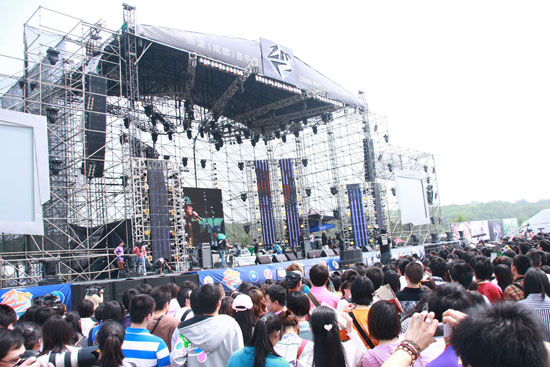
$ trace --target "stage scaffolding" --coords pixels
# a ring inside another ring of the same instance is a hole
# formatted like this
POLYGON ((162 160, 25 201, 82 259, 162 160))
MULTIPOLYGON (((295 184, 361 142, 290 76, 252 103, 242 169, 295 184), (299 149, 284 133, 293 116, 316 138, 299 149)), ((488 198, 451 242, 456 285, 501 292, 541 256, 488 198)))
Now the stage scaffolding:
MULTIPOLYGON (((372 240, 379 223, 387 226, 392 238, 399 237, 410 243, 410 234, 420 234, 422 243, 433 232, 441 233, 437 179, 432 155, 393 146, 383 136, 390 134, 384 117, 352 107, 325 106, 292 115, 280 136, 266 134, 253 144, 250 139, 243 140, 231 128, 236 121, 217 115, 214 123, 224 131, 223 146, 214 141, 208 133, 215 113, 192 103, 190 90, 193 86, 198 57, 190 54, 186 86, 182 93, 142 96, 139 83, 139 60, 151 45, 135 38, 135 9, 124 4, 122 28, 108 29, 102 22, 90 23, 40 7, 25 24, 25 52, 22 59, 0 55, 4 59, 20 63, 22 70, 12 75, 0 74, 0 94, 3 108, 48 116, 51 200, 43 206, 45 236, 2 235, 0 239, 1 283, 4 287, 36 283, 47 275, 55 275, 65 280, 88 280, 116 276, 115 258, 112 253, 117 241, 123 240, 130 246, 136 242, 150 243, 151 220, 148 211, 147 161, 162 161, 168 194, 172 254, 178 270, 187 270, 182 197, 184 187, 215 188, 222 190, 226 233, 231 242, 249 245, 253 238, 261 239, 257 183, 254 168, 254 161, 266 160, 269 164, 277 241, 284 244, 287 239, 281 179, 280 159, 292 159, 302 235, 307 241, 309 234, 309 214, 316 213, 326 217, 334 217, 335 229, 328 232, 332 236, 339 234, 346 244, 353 244, 347 185, 359 184, 364 196, 363 208, 372 240), (391 194, 394 183, 387 164, 423 172, 433 189, 433 200, 430 209, 434 224, 411 228, 401 225, 395 197, 391 194), (101 148, 105 152, 103 176, 95 177, 87 146, 86 116, 89 112, 88 77, 91 73, 107 81, 105 142, 101 148), (381 190, 378 199, 374 195, 374 183, 365 179, 364 139, 374 139, 376 180, 381 190), (165 121, 151 126, 148 105, 165 121)), ((317 96, 317 92, 300 95, 278 102, 282 106, 317 96)), ((228 96, 236 91, 229 88, 213 107, 222 110, 228 96)), ((250 64, 241 79, 254 78, 254 65, 250 64)), ((258 109, 240 117, 248 119, 263 112, 258 109)))

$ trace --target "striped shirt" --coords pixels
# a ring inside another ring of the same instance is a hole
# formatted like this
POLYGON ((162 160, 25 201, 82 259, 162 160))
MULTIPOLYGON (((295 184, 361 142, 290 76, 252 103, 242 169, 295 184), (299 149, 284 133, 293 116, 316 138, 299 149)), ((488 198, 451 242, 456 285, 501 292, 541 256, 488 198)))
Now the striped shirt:
POLYGON ((160 337, 153 335, 146 329, 127 327, 122 349, 123 353, 125 357, 124 361, 135 363, 137 367, 164 367, 170 365, 170 355, 166 343, 160 337))
POLYGON ((530 294, 523 300, 518 302, 523 305, 532 312, 536 315, 537 319, 541 321, 545 341, 550 342, 550 298, 545 296, 544 299, 541 299, 541 293, 533 293, 535 294, 530 294))

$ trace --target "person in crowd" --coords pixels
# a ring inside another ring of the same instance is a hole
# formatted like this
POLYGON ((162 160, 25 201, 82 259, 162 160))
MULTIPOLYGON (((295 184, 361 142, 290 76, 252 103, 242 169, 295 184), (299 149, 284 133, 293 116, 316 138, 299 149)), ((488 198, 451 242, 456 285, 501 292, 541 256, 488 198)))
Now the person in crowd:
POLYGON ((359 277, 354 280, 351 289, 352 298, 351 300, 355 308, 349 311, 349 315, 353 323, 353 330, 358 333, 361 344, 357 346, 364 351, 374 348, 378 344, 378 340, 369 335, 368 328, 368 317, 373 297, 374 288, 370 279, 365 277, 359 277))
POLYGON ((24 339, 22 335, 12 329, 4 328, 0 328, 0 364, 6 367, 14 367, 19 366, 19 362, 21 361, 21 358, 25 352, 24 339))
POLYGON ((189 288, 181 288, 177 295, 177 300, 180 306, 179 310, 178 310, 174 316, 177 320, 184 321, 193 317, 193 314, 190 303, 190 295, 193 289, 189 288))
POLYGON ((259 288, 256 287, 249 289, 248 294, 251 298, 253 303, 254 319, 254 323, 256 323, 258 319, 266 313, 266 302, 264 294, 259 288))
POLYGON ((384 285, 389 284, 392 289, 392 290, 396 295, 401 289, 401 287, 398 273, 393 270, 389 269, 385 271, 384 272, 384 279, 383 283, 384 285))
POLYGON ((130 302, 131 298, 136 295, 140 293, 138 290, 134 288, 130 288, 125 291, 122 296, 122 303, 124 307, 125 313, 123 318, 121 322, 122 325, 125 329, 129 327, 131 323, 129 310, 130 302))
POLYGON ((490 303, 494 303, 500 301, 502 298, 502 290, 496 285, 490 282, 493 271, 493 267, 490 261, 490 259, 482 255, 478 255, 473 258, 471 262, 471 266, 473 267, 476 282, 478 286, 478 291, 485 296, 486 296, 490 303))
POLYGON ((247 346, 235 352, 231 357, 227 365, 229 367, 290 367, 289 362, 277 354, 274 348, 281 336, 282 322, 280 317, 272 313, 267 313, 263 318, 259 319, 255 326, 252 338, 247 346))
MULTIPOLYGON (((340 339, 339 329, 336 312, 332 308, 325 306, 319 306, 313 310, 310 319, 310 323, 313 335, 313 364, 307 366, 324 367, 341 367, 339 366, 353 367, 360 366, 364 352, 351 340, 343 342, 340 339)), ((347 324, 343 327, 350 332, 351 330, 351 320, 347 318, 347 324)))
POLYGON ((94 314, 94 304, 90 300, 84 299, 79 303, 77 310, 80 317, 81 328, 82 330, 82 334, 87 337, 91 329, 96 326, 96 322, 91 318, 94 314))
POLYGON ((145 294, 150 295, 152 291, 153 287, 149 284, 145 283, 141 283, 137 288, 140 294, 145 294))
POLYGON ((151 296, 144 294, 140 294, 131 298, 130 303, 130 316, 131 324, 126 330, 122 347, 122 351, 125 358, 125 362, 129 362, 138 367, 164 367, 170 365, 170 354, 166 344, 162 338, 151 334, 147 328, 150 320, 152 320, 155 307, 155 301, 151 296))
POLYGON ((528 308, 536 317, 542 326, 544 331, 543 335, 545 342, 550 342, 550 283, 545 273, 540 270, 532 268, 526 272, 524 280, 524 293, 526 298, 518 302, 528 308))
POLYGON ((232 297, 224 296, 223 296, 221 300, 221 305, 218 314, 223 315, 221 314, 226 315, 233 316, 233 311, 232 307, 233 299, 232 297))
POLYGON ((95 337, 100 327, 102 322, 108 320, 114 320, 118 322, 122 322, 124 315, 123 310, 121 304, 117 301, 110 301, 103 303, 103 307, 102 309, 100 318, 96 313, 96 317, 99 324, 90 330, 88 337, 88 345, 92 345, 96 344, 95 337))
POLYGON ((382 269, 377 266, 371 266, 367 268, 366 275, 371 281, 375 290, 376 290, 381 286, 382 286, 384 279, 384 274, 382 269))
POLYGON ((191 307, 194 313, 194 317, 181 323, 172 336, 172 351, 170 355, 172 367, 180 367, 185 366, 189 367, 200 366, 206 367, 225 366, 234 352, 243 347, 243 337, 238 323, 231 316, 218 314, 221 304, 222 295, 218 287, 211 284, 205 284, 191 292, 191 307))
POLYGON ((519 254, 515 256, 513 260, 512 268, 511 269, 514 280, 514 282, 505 289, 503 293, 503 300, 513 300, 517 301, 525 298, 525 295, 523 289, 524 276, 527 271, 531 266, 531 261, 527 256, 519 254))
POLYGON ((423 267, 420 263, 416 262, 412 262, 407 264, 405 268, 405 277, 407 285, 404 289, 396 294, 396 295, 401 304, 403 308, 403 312, 407 313, 412 310, 424 295, 425 293, 420 286, 420 284, 424 275, 424 271, 423 267))
POLYGON ((298 318, 288 310, 287 311, 280 313, 279 316, 282 322, 282 327, 281 338, 274 347, 275 351, 293 366, 308 366, 312 364, 313 356, 313 343, 310 341, 301 337, 299 333, 300 328, 298 318))
POLYGON ((14 309, 8 305, 2 304, 0 304, 0 328, 4 328, 8 329, 13 330, 15 322, 17 321, 17 315, 14 309))
POLYGON ((398 274, 400 277, 400 289, 406 288, 407 284, 405 276, 405 271, 406 265, 407 265, 411 262, 411 258, 409 257, 402 257, 397 260, 396 265, 398 274))
POLYGON ((368 315, 368 327, 369 335, 378 340, 379 344, 372 349, 366 351, 362 361, 362 367, 379 367, 387 360, 396 349, 399 342, 399 336, 401 328, 401 324, 399 314, 396 305, 388 301, 379 301, 373 304, 368 315))
POLYGON ((118 269, 117 279, 118 278, 123 278, 125 275, 125 271, 124 250, 124 242, 120 241, 118 245, 113 252, 116 257, 116 261, 118 269))
POLYGON ((326 265, 322 264, 315 264, 310 270, 309 274, 312 285, 311 291, 306 294, 310 299, 312 308, 317 307, 324 303, 331 307, 336 308, 340 299, 337 295, 329 291, 326 287, 329 277, 329 271, 326 265))
POLYGON ((18 322, 14 329, 14 330, 22 335, 24 339, 24 345, 26 350, 31 352, 30 355, 37 357, 42 349, 42 331, 41 327, 37 324, 31 321, 24 322, 18 322))
POLYGON ((490 306, 480 305, 468 312, 468 316, 461 314, 462 320, 456 323, 452 317, 444 320, 455 327, 451 339, 451 344, 465 366, 478 367, 507 367, 520 366, 543 367, 547 366, 548 356, 539 322, 528 309, 517 303, 501 302, 490 306))
POLYGON ((38 359, 40 360, 47 361, 47 357, 51 353, 71 352, 76 351, 79 349, 71 344, 72 329, 69 323, 61 316, 57 315, 53 315, 45 322, 42 328, 43 347, 40 355, 46 357, 38 359))
POLYGON ((151 296, 155 302, 155 308, 153 314, 153 318, 147 323, 147 328, 151 334, 161 337, 165 342, 170 352, 171 349, 171 337, 178 326, 180 322, 180 320, 166 314, 170 305, 171 295, 170 289, 166 286, 156 286, 152 291, 151 296))
POLYGON ((169 307, 167 313, 168 317, 169 316, 175 317, 176 314, 180 309, 181 308, 178 301, 177 300, 177 295, 179 292, 180 288, 174 283, 168 283, 166 286, 168 290, 169 290, 171 294, 171 298, 169 307))
POLYGON ((309 323, 306 318, 309 314, 310 310, 310 303, 309 299, 305 293, 301 292, 292 292, 287 295, 286 301, 287 303, 287 309, 297 318, 298 322, 299 332, 299 336, 304 339, 312 341, 313 339, 312 334, 309 323))
POLYGON ((281 312, 285 311, 286 307, 286 290, 282 286, 278 285, 273 285, 267 289, 266 294, 266 305, 267 311, 271 313, 278 314, 281 312))
POLYGON ((127 362, 123 353, 122 348, 125 336, 125 329, 119 322, 112 320, 108 320, 102 324, 96 336, 99 348, 98 360, 100 367, 132 367, 133 365, 127 362))
MULTIPOLYGON (((513 277, 510 266, 509 266, 505 264, 499 264, 495 266, 494 267, 494 273, 496 281, 496 283, 502 291, 508 286, 512 284, 513 282, 513 277)), ((495 283, 494 281, 493 284, 495 283)))
POLYGON ((355 278, 359 277, 359 273, 353 269, 348 269, 341 275, 341 284, 340 288, 342 296, 337 305, 337 310, 342 311, 347 308, 351 301, 351 286, 355 278))
POLYGON ((74 311, 69 311, 65 316, 65 320, 70 324, 72 332, 71 335, 71 340, 70 344, 79 347, 83 347, 87 346, 87 339, 82 332, 81 321, 80 317, 78 313, 74 311))
POLYGON ((465 290, 471 290, 474 278, 474 271, 471 266, 465 263, 461 260, 457 260, 449 263, 449 271, 448 271, 450 283, 457 283, 461 285, 465 290))
POLYGON ((297 271, 287 271, 286 273, 285 280, 285 284, 288 291, 289 292, 300 291, 302 286, 302 274, 297 271))
POLYGON ((238 294, 232 302, 233 316, 239 325, 242 332, 244 345, 248 345, 251 339, 254 327, 254 315, 252 299, 248 295, 244 294, 238 294))

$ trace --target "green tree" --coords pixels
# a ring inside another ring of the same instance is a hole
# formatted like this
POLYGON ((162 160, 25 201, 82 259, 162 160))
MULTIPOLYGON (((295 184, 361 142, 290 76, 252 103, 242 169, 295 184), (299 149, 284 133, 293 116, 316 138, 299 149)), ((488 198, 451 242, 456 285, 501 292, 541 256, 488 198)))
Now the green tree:
POLYGON ((461 213, 459 213, 454 220, 454 222, 464 222, 468 221, 467 217, 461 213))

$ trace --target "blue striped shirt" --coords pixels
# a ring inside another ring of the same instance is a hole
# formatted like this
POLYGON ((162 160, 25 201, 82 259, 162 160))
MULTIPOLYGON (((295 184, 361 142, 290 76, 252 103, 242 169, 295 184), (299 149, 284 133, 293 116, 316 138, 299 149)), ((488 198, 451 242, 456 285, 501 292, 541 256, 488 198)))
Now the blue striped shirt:
POLYGON ((550 343, 550 298, 545 296, 541 300, 541 296, 540 292, 535 294, 529 294, 525 299, 518 302, 528 308, 537 318, 537 320, 540 320, 544 334, 544 340, 550 343))
POLYGON ((160 337, 153 335, 146 329, 129 327, 127 329, 122 347, 122 351, 125 357, 124 361, 135 363, 137 367, 164 367, 170 365, 170 357, 168 349, 165 342, 160 337))

